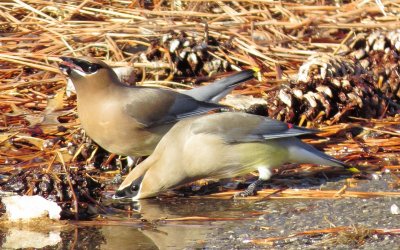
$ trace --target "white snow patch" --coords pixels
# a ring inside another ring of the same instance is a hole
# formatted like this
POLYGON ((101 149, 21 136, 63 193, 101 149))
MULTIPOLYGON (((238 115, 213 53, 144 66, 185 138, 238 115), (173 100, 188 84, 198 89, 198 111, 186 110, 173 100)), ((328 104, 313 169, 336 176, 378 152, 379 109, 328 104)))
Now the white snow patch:
POLYGON ((398 215, 400 214, 400 210, 398 206, 396 204, 392 204, 392 206, 390 208, 391 214, 398 215))
POLYGON ((19 221, 21 220, 26 221, 39 218, 48 217, 53 220, 59 220, 60 218, 61 207, 58 206, 55 202, 47 200, 40 196, 11 196, 7 197, 3 197, 2 202, 5 206, 6 210, 5 217, 10 221, 19 221))

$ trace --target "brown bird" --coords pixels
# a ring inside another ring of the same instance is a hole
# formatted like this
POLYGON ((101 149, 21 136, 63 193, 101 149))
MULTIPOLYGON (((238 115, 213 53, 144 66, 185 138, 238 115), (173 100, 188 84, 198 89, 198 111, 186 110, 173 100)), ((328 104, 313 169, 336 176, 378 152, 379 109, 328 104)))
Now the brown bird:
POLYGON ((254 71, 250 70, 243 71, 207 86, 185 92, 186 94, 159 88, 130 86, 121 83, 114 71, 105 63, 98 59, 87 57, 73 58, 61 57, 60 67, 71 79, 76 89, 78 114, 82 126, 86 132, 95 142, 108 151, 119 155, 138 156, 150 155, 161 138, 176 122, 185 118, 207 113, 213 110, 221 109, 226 106, 210 103, 206 101, 217 101, 235 86, 242 82, 253 78, 254 71))
POLYGON ((124 197, 130 197, 134 200, 151 197, 169 189, 203 178, 228 178, 259 170, 259 179, 240 194, 244 196, 254 194, 258 186, 264 181, 269 179, 273 169, 278 167, 285 163, 306 163, 346 167, 344 163, 319 151, 313 147, 301 141, 296 136, 315 133, 319 131, 299 127, 265 117, 242 113, 226 112, 191 118, 178 122, 162 139, 150 156, 131 171, 116 192, 115 198, 124 197))

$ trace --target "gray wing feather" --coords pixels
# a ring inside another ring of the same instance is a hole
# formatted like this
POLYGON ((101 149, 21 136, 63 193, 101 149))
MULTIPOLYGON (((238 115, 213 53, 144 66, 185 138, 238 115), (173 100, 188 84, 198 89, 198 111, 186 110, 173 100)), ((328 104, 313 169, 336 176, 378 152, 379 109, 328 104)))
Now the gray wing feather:
POLYGON ((208 85, 203 86, 188 90, 183 93, 192 97, 197 100, 201 101, 212 102, 217 102, 224 97, 235 87, 241 83, 254 78, 254 70, 245 70, 235 74, 231 76, 226 77, 208 85))
POLYGON ((182 119, 202 114, 209 112, 213 110, 220 109, 226 107, 226 106, 218 104, 198 101, 190 97, 183 94, 179 94, 176 99, 172 106, 170 108, 167 115, 162 119, 159 120, 160 123, 167 123, 176 122, 182 119))
POLYGON ((173 123, 185 118, 202 114, 225 107, 224 105, 209 103, 198 101, 191 97, 177 92, 162 89, 141 87, 136 87, 134 93, 130 93, 130 100, 124 107, 124 111, 144 127, 148 127, 157 126, 170 123, 173 123))
POLYGON ((228 112, 230 113, 221 113, 203 117, 195 121, 192 125, 191 129, 193 133, 199 133, 214 134, 219 136, 224 139, 227 143, 242 142, 263 141, 273 139, 298 136, 307 134, 311 134, 319 132, 318 130, 302 128, 276 120, 260 116, 242 113, 228 112))

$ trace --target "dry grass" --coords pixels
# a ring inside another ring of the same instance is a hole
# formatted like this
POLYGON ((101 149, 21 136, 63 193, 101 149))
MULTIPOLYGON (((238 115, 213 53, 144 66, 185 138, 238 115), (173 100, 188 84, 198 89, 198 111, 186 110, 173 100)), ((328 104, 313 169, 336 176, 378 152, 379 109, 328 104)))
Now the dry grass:
MULTIPOLYGON (((10 63, 8 67, 15 70, 21 66, 27 66, 53 73, 59 73, 55 63, 60 55, 75 56, 89 54, 100 57, 112 65, 129 65, 136 55, 125 52, 123 48, 128 45, 139 45, 149 46, 152 39, 159 39, 171 30, 192 32, 204 39, 204 31, 209 36, 221 41, 230 42, 232 47, 228 54, 221 51, 216 51, 215 56, 229 61, 236 65, 256 66, 263 69, 262 74, 275 73, 274 77, 281 77, 296 72, 299 64, 312 54, 319 52, 335 52, 341 47, 341 42, 356 31, 376 28, 391 29, 399 26, 396 14, 399 10, 400 1, 383 1, 384 11, 373 1, 356 1, 338 6, 328 1, 307 1, 302 3, 275 1, 217 1, 175 1, 170 3, 166 1, 154 1, 154 8, 150 9, 140 8, 137 1, 30 1, 14 0, 0 3, 1 51, 0 60, 10 63), (277 67, 281 68, 284 72, 277 72, 277 67)), ((139 63, 132 66, 146 69, 151 64, 139 63)), ((51 79, 53 74, 49 74, 41 80, 51 79)))

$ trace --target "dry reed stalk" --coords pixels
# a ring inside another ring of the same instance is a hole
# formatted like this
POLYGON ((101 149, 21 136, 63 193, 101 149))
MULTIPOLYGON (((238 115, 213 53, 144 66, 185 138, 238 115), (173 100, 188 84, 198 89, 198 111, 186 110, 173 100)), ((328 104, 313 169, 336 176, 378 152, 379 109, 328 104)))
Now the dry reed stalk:
MULTIPOLYGON (((356 237, 360 236, 360 239, 364 239, 369 236, 373 234, 380 235, 396 235, 400 234, 400 229, 395 228, 393 229, 379 228, 373 229, 361 227, 353 226, 341 226, 337 227, 321 229, 318 229, 300 232, 281 237, 273 237, 261 239, 261 238, 257 239, 253 239, 246 241, 249 243, 253 243, 259 245, 269 245, 273 246, 275 242, 304 236, 317 236, 325 234, 329 234, 333 235, 337 237, 340 233, 352 234, 356 237)), ((321 244, 317 244, 319 245, 328 243, 329 242, 324 240, 321 244)), ((351 237, 351 234, 346 236, 351 237)), ((333 238, 332 241, 336 241, 333 238)))
MULTIPOLYGON (((387 197, 400 197, 400 192, 369 192, 351 191, 341 190, 339 194, 337 190, 325 190, 303 189, 286 189, 284 190, 266 189, 258 191, 257 196, 248 197, 242 198, 237 196, 237 199, 255 200, 264 199, 264 198, 269 199, 329 199, 352 198, 364 198, 387 197), (275 196, 271 196, 272 193, 275 196), (267 198, 264 196, 268 196, 267 198)), ((229 191, 198 197, 191 197, 194 199, 202 198, 227 199, 231 199, 237 191, 229 191)))
MULTIPOLYGON (((15 18, 11 15, 3 14, 3 18, 12 25, 31 31, 37 26, 45 31, 39 34, 40 38, 34 38, 41 40, 45 37, 51 37, 55 35, 60 38, 64 49, 58 50, 58 54, 69 53, 75 54, 80 49, 77 43, 71 41, 71 36, 77 35, 81 36, 87 34, 97 34, 101 41, 101 45, 110 51, 114 51, 111 61, 122 61, 125 57, 119 50, 117 44, 119 39, 111 34, 113 30, 122 29, 129 33, 121 33, 122 36, 133 36, 143 37, 140 30, 144 28, 154 31, 152 37, 157 37, 171 29, 194 30, 202 30, 194 19, 200 17, 207 20, 210 33, 221 38, 235 36, 238 48, 244 52, 261 59, 267 67, 272 67, 271 62, 282 61, 287 68, 292 67, 285 54, 278 54, 269 48, 257 45, 251 37, 251 33, 239 33, 236 31, 248 25, 253 26, 252 30, 267 35, 270 39, 269 44, 278 45, 280 40, 295 39, 290 42, 295 47, 285 48, 285 53, 297 55, 297 59, 302 61, 306 58, 302 55, 311 53, 306 47, 299 50, 295 48, 300 40, 293 35, 287 36, 283 29, 303 29, 309 24, 316 24, 312 17, 324 15, 326 17, 318 22, 318 29, 364 27, 362 28, 381 27, 386 26, 384 19, 373 24, 366 24, 361 20, 369 15, 379 15, 381 11, 379 7, 373 3, 365 3, 361 9, 355 3, 341 6, 321 6, 303 5, 299 3, 287 3, 283 2, 279 5, 263 1, 257 2, 238 1, 234 7, 228 2, 221 2, 214 4, 209 1, 199 1, 197 5, 198 9, 174 11, 160 6, 153 10, 127 8, 124 2, 115 2, 105 9, 100 8, 96 2, 90 1, 70 1, 66 3, 51 3, 44 1, 17 1, 0 4, 6 13, 15 9, 24 10, 27 14, 22 21, 15 18), (82 21, 71 19, 76 14, 86 14, 93 18, 97 15, 101 15, 103 21, 92 21, 88 20, 82 21), (220 12, 213 14, 204 11, 200 8, 209 3, 216 8, 220 8, 220 12), (274 14, 282 14, 282 20, 266 21, 252 21, 256 18, 263 19, 274 14), (359 18, 359 24, 354 23, 350 24, 335 21, 355 18, 359 18), (139 22, 140 28, 129 29, 135 22, 139 22), (335 24, 323 24, 334 20, 335 24), (57 20, 57 14, 62 21, 57 20), (90 28, 85 30, 85 26, 90 28)), ((396 2, 384 1, 383 5, 395 12, 399 8, 396 2)), ((20 61, 11 61, 15 63, 27 64, 20 61)), ((50 71, 55 72, 50 68, 43 68, 50 71)), ((388 11, 386 18, 391 16, 388 11)))

